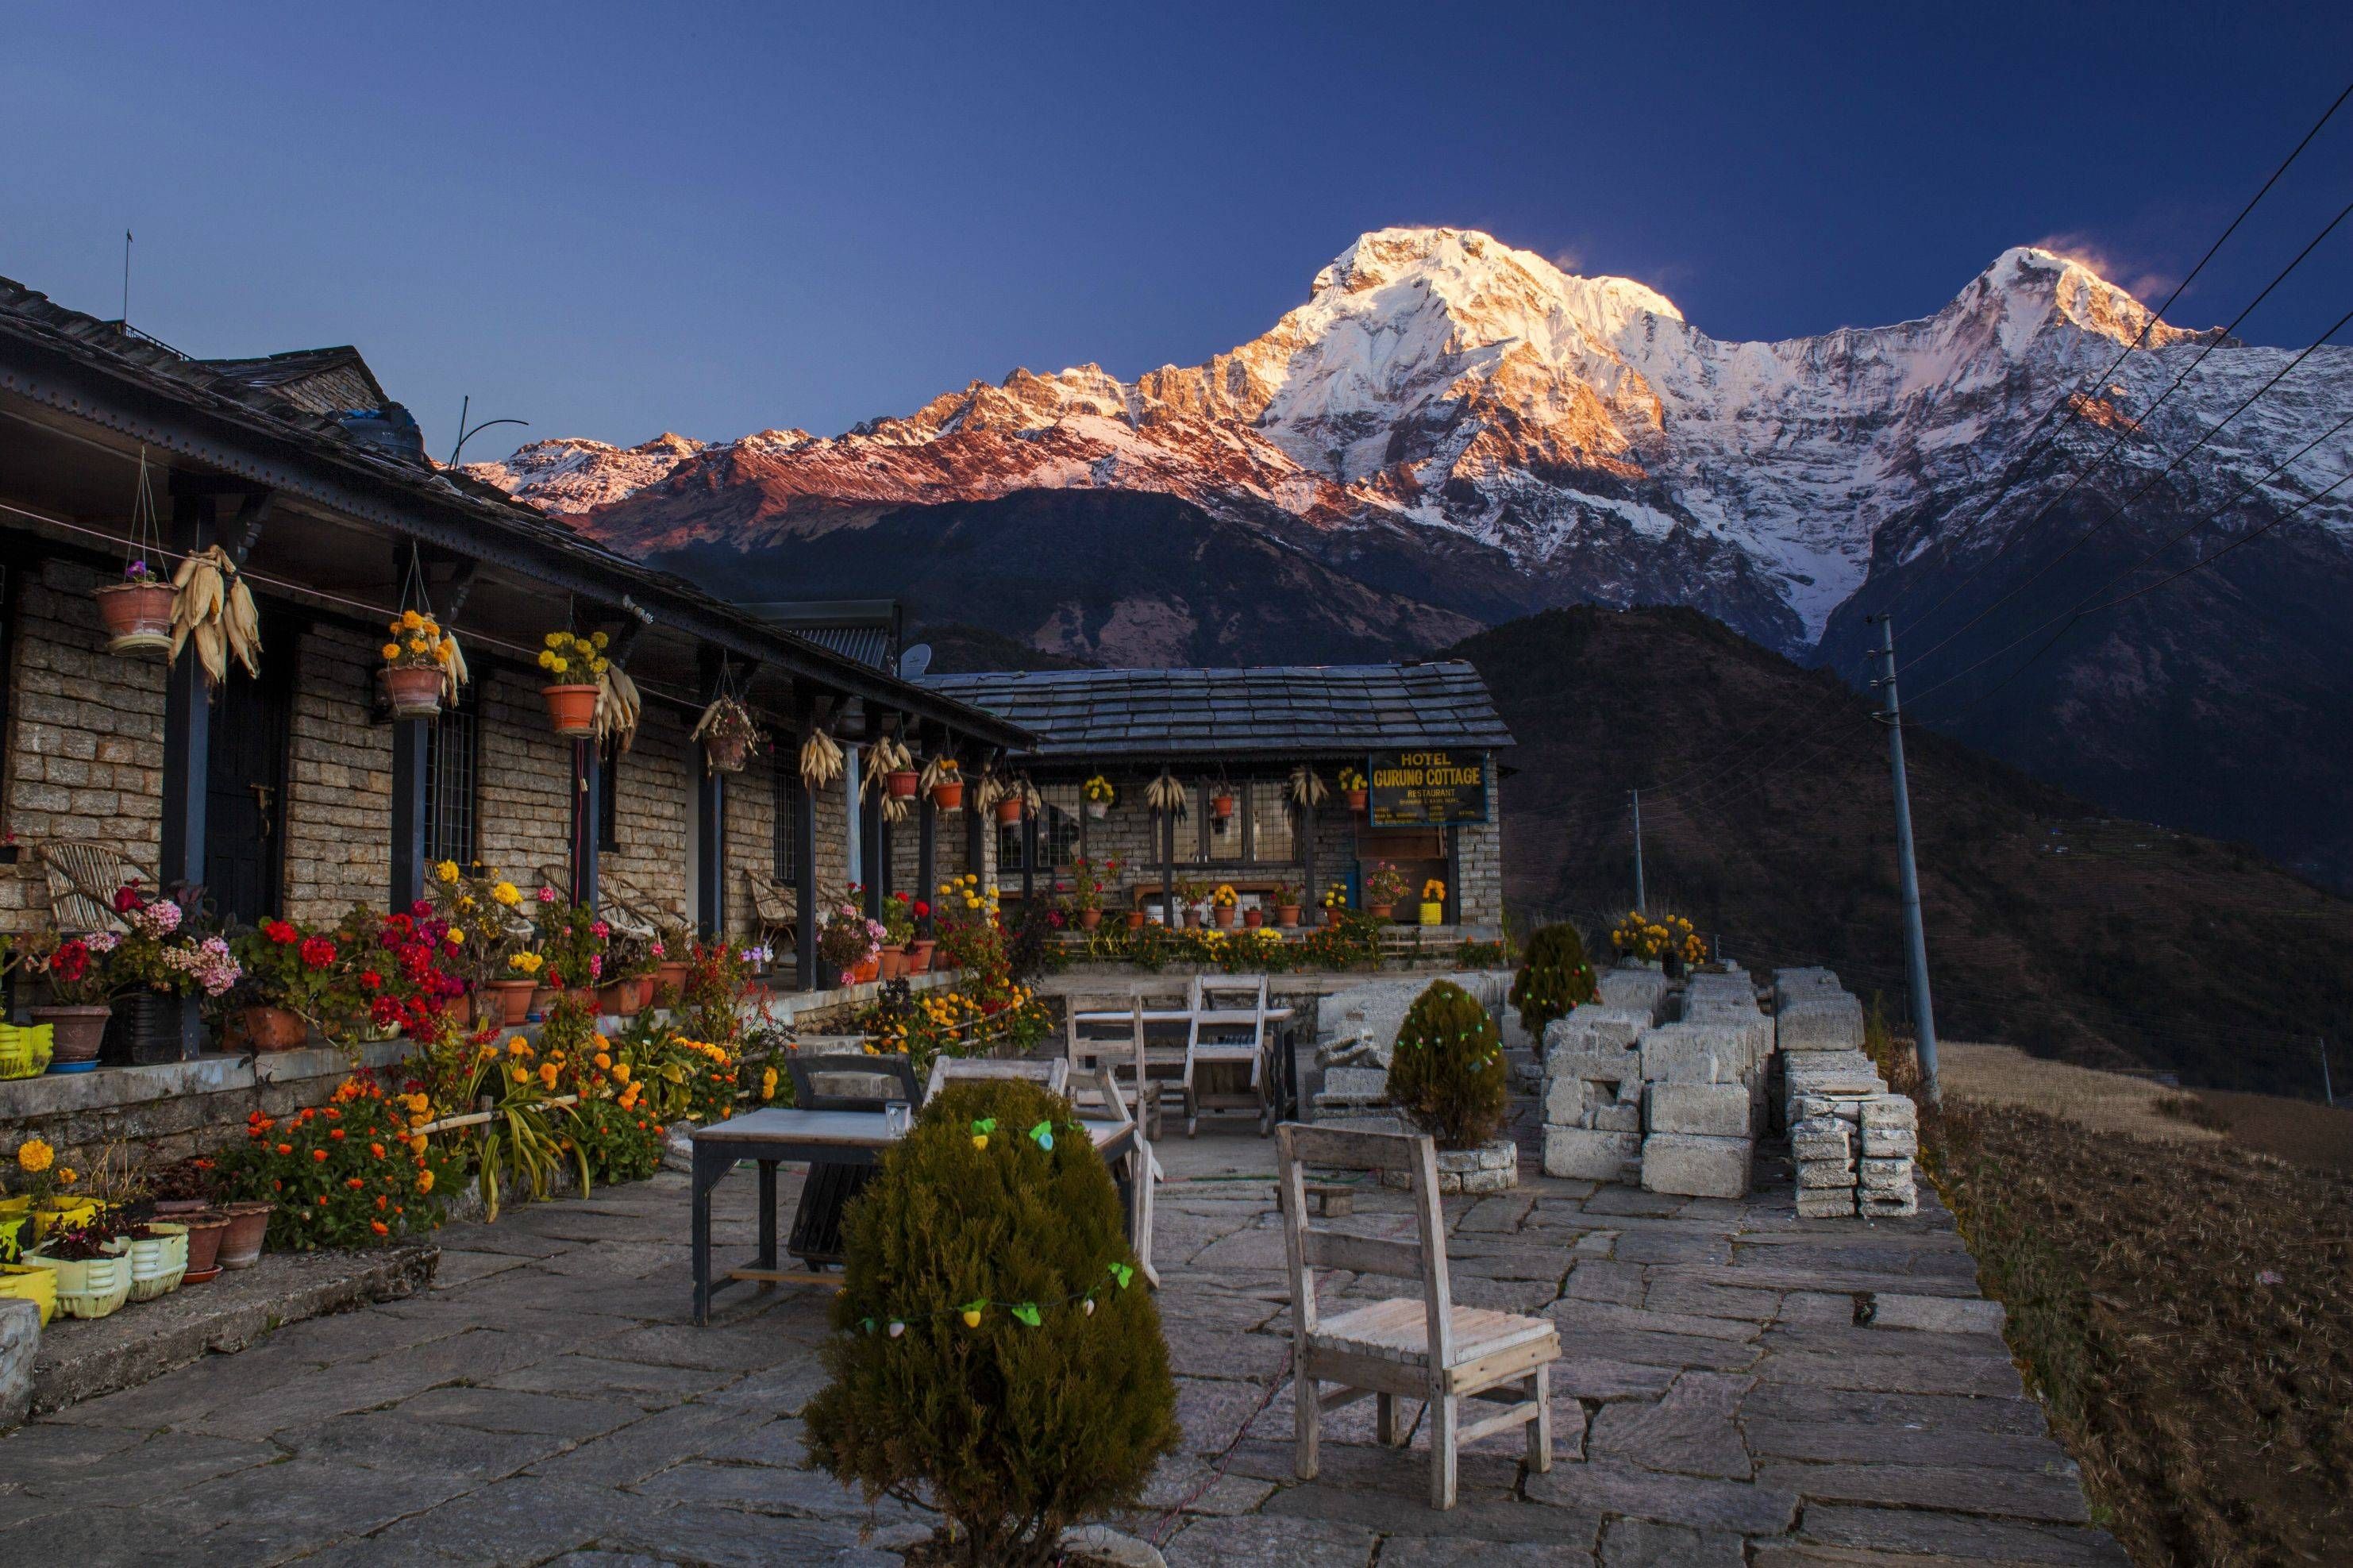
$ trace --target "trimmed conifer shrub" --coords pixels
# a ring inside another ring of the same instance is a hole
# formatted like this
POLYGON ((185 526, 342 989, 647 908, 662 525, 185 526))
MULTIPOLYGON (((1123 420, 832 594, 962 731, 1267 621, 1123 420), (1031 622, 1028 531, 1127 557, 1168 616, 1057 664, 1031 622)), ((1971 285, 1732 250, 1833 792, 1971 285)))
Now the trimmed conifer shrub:
POLYGON ((1540 1053, 1546 1026, 1577 1006, 1598 999, 1598 982, 1576 927, 1562 922, 1540 927, 1530 938, 1522 966, 1507 996, 1540 1053))
POLYGON ((805 1414, 811 1454, 841 1480, 860 1484, 870 1502, 884 1495, 935 1506, 951 1522, 946 1554, 967 1563, 1045 1564, 1066 1527, 1113 1509, 1134 1508, 1156 1459, 1177 1445, 1173 1383, 1156 1308, 1124 1234, 1123 1209, 1110 1173, 1065 1100, 1028 1081, 952 1082, 926 1107, 845 1215, 846 1281, 831 1309, 835 1333, 820 1352, 831 1380, 805 1414))
POLYGON ((1502 1123, 1508 1099, 1507 1070, 1495 1022, 1479 1001, 1452 981, 1436 980, 1410 1005, 1399 1030, 1387 1083, 1391 1099, 1443 1150, 1473 1149, 1492 1139, 1502 1123))

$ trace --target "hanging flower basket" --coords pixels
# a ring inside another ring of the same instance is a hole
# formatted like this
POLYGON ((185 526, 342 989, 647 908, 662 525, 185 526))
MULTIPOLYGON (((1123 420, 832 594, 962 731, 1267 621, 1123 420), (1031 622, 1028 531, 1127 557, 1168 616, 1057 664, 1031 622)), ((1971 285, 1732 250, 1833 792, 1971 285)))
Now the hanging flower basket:
POLYGON ((1229 793, 1219 793, 1211 798, 1211 807, 1213 817, 1219 821, 1226 821, 1232 818, 1235 809, 1235 797, 1229 793))
POLYGON ((942 810, 956 810, 962 809, 965 783, 959 779, 944 780, 933 786, 933 798, 936 808, 942 810))
POLYGON ((99 588, 93 596, 109 636, 108 652, 120 655, 152 656, 167 654, 171 649, 174 589, 167 584, 142 579, 99 588))
POLYGON ((739 773, 744 768, 752 747, 762 738, 756 722, 742 700, 724 691, 706 707, 693 732, 693 738, 700 740, 704 747, 708 768, 714 773, 739 773))
POLYGON ((891 797, 906 800, 914 798, 918 793, 920 775, 916 768, 907 768, 889 771, 886 775, 886 785, 891 797))
POLYGON ((444 675, 440 670, 422 667, 390 667, 385 671, 385 684, 395 719, 434 718, 440 711, 444 675))
POLYGON ((1014 825, 1019 823, 1023 803, 1018 795, 1011 795, 998 800, 996 805, 997 821, 1004 825, 1014 825))
POLYGON ((739 773, 745 768, 751 741, 746 736, 713 736, 706 737, 705 747, 708 763, 712 772, 739 773))
POLYGON ((565 738, 582 739, 593 736, 595 730, 596 701, 599 688, 596 684, 561 683, 541 687, 554 734, 565 738))

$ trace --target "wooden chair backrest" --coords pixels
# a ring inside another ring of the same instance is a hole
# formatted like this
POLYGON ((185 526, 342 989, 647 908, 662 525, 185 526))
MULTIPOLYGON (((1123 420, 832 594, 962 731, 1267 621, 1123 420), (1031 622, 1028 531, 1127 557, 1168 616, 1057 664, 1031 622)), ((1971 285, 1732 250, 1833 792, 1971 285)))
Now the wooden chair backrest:
POLYGON ((1188 1044, 1200 1044, 1205 1033, 1220 1038, 1248 1029, 1254 1044, 1264 1044, 1269 978, 1262 974, 1251 980, 1207 979, 1198 975, 1193 976, 1188 990, 1188 1044))
POLYGON ((1056 1095, 1065 1094, 1070 1073, 1068 1058, 1053 1058, 1044 1061, 1008 1059, 953 1058, 943 1055, 934 1059, 923 1098, 927 1102, 948 1082, 958 1081, 1021 1079, 1039 1083, 1056 1095))
POLYGON ((59 931, 79 934, 126 930, 126 925, 113 911, 111 900, 122 885, 134 877, 151 881, 135 863, 103 845, 73 842, 49 842, 37 847, 43 866, 52 921, 59 931))
POLYGON ((1068 1073, 1074 1088, 1100 1093, 1123 1121, 1137 1121, 1142 1118, 1148 1086, 1148 1062, 1144 1000, 1139 996, 1092 998, 1073 994, 1065 999, 1068 1073), (1112 1011, 1123 1002, 1130 1014, 1124 1026, 1100 1022, 1083 1026, 1104 1033, 1083 1034, 1076 1016, 1082 1011, 1112 1011), (1123 1064, 1133 1074, 1133 1112, 1127 1096, 1119 1089, 1119 1074, 1123 1064), (1090 1068, 1083 1059, 1094 1058, 1096 1065, 1090 1068), (1097 1008, 1088 1007, 1089 1001, 1107 1004, 1097 1008))
POLYGON ((753 868, 745 867, 745 874, 749 884, 754 913, 758 920, 774 925, 795 924, 797 917, 797 906, 792 891, 784 885, 753 868))
POLYGON ((1434 1144, 1428 1135, 1351 1130, 1284 1122, 1277 1127, 1278 1187, 1296 1323, 1302 1335, 1314 1332, 1318 1322, 1313 1271, 1319 1267, 1419 1280, 1428 1315, 1427 1334, 1434 1370, 1451 1362, 1451 1288, 1439 1197, 1434 1144), (1416 1242, 1357 1234, 1309 1222, 1304 1175, 1309 1166, 1356 1171, 1405 1171, 1410 1174, 1418 1235, 1416 1242))
POLYGON ((803 1051, 788 1054, 785 1060, 795 1088, 795 1105, 799 1108, 817 1110, 880 1110, 888 1100, 901 1100, 912 1107, 918 1101, 918 1086, 910 1059, 903 1054, 871 1055, 855 1052, 817 1053, 803 1051), (841 1080, 852 1076, 884 1077, 895 1080, 896 1091, 880 1097, 843 1092, 841 1080))

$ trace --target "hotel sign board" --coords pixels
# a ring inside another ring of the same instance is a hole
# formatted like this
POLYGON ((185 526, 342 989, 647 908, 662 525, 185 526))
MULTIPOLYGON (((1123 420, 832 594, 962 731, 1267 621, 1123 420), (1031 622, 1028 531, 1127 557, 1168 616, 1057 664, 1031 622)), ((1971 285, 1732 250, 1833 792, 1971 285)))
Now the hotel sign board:
POLYGON ((1373 828, 1427 828, 1485 822, 1489 820, 1489 800, 1484 753, 1425 748, 1373 754, 1368 758, 1369 823, 1373 828))

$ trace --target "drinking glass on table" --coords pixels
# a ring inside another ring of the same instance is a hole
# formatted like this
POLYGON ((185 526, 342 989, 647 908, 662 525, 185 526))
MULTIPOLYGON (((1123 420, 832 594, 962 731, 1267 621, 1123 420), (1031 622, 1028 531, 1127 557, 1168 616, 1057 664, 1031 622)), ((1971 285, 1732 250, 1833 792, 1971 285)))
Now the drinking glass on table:
POLYGON ((912 1109, 908 1102, 902 1100, 886 1101, 883 1108, 887 1134, 893 1139, 904 1137, 912 1127, 912 1109))

